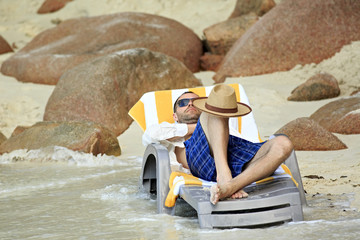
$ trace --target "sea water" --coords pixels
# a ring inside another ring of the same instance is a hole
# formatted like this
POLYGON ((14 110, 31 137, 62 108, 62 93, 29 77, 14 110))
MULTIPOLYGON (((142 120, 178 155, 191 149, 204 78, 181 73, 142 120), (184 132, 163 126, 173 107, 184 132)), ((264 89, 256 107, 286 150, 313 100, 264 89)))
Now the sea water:
POLYGON ((188 208, 184 208, 184 213, 179 216, 171 216, 156 213, 156 202, 146 194, 140 191, 138 187, 142 157, 136 156, 123 158, 103 155, 99 156, 71 151, 60 147, 50 147, 40 150, 19 150, 0 156, 0 239, 135 239, 285 239, 360 239, 360 213, 354 209, 349 208, 352 195, 318 195, 307 196, 308 206, 304 208, 305 221, 299 222, 293 222, 271 227, 250 229, 243 228, 227 229, 200 229, 196 215, 188 208))

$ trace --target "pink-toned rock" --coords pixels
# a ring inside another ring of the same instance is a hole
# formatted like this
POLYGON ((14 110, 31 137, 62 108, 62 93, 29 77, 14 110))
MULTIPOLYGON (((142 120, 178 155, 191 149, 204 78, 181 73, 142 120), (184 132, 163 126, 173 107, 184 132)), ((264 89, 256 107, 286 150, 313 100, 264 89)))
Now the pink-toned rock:
POLYGON ((212 54, 219 55, 225 55, 236 41, 238 39, 253 25, 255 24, 258 19, 258 17, 255 13, 251 12, 251 13, 234 18, 229 19, 225 21, 215 24, 203 30, 204 35, 205 37, 206 45, 209 49, 212 54))
POLYGON ((5 141, 7 140, 6 136, 1 132, 0 133, 0 145, 5 141))
POLYGON ((309 101, 318 100, 336 97, 340 95, 340 90, 337 79, 330 74, 324 73, 320 73, 311 77, 304 83, 300 85, 291 92, 291 96, 287 97, 289 101, 309 101))
POLYGON ((223 60, 224 56, 220 55, 217 55, 209 54, 208 53, 200 57, 200 65, 202 70, 207 71, 216 71, 222 60, 223 60))
POLYGON ((330 131, 333 132, 343 134, 360 134, 360 108, 358 109, 350 112, 341 118, 330 127, 330 131))
POLYGON ((13 50, 6 40, 0 35, 0 54, 8 53, 9 52, 13 52, 13 50))
POLYGON ((23 132, 27 129, 31 127, 32 126, 17 126, 13 131, 11 135, 11 137, 13 137, 17 135, 22 133, 23 132))
POLYGON ((233 18, 247 14, 252 12, 259 16, 263 15, 269 11, 276 5, 274 1, 272 0, 237 0, 236 6, 231 15, 229 18, 233 18))
POLYGON ((285 134, 289 137, 293 144, 295 150, 304 150, 308 151, 313 150, 335 150, 346 149, 347 147, 343 142, 330 132, 311 119, 304 117, 290 122, 277 131, 276 134, 285 134))
POLYGON ((92 17, 87 17, 68 20, 64 21, 55 27, 47 30, 39 34, 26 46, 4 62, 1 67, 1 72, 5 75, 13 76, 20 81, 47 84, 56 84, 61 75, 68 70, 81 63, 102 56, 122 50, 136 48, 140 47, 163 53, 173 57, 181 61, 193 72, 199 71, 199 59, 202 54, 202 42, 194 32, 180 23, 170 19, 154 15, 142 13, 133 13, 123 12, 121 13, 92 17))
POLYGON ((360 89, 358 89, 354 91, 349 95, 352 96, 356 95, 360 93, 360 89))
POLYGON ((34 125, 26 129, 21 133, 12 136, 0 145, 0 154, 13 151, 19 149, 38 149, 50 146, 61 146, 76 151, 91 153, 95 155, 100 154, 114 155, 117 156, 121 154, 121 150, 117 138, 112 132, 100 125, 89 122, 39 122, 34 125))
POLYGON ((294 67, 298 64, 318 63, 332 56, 341 49, 344 45, 349 44, 353 41, 360 40, 360 1, 333 1, 293 0, 286 0, 278 4, 253 25, 233 46, 228 53, 214 78, 215 82, 221 82, 227 77, 247 76, 270 73, 278 71, 286 71, 294 67))
POLYGON ((360 109, 360 97, 359 95, 355 95, 353 96, 339 99, 331 102, 323 106, 313 113, 310 117, 313 120, 319 123, 321 126, 330 131, 333 125, 349 113, 356 110, 360 109))
POLYGON ((88 120, 99 123, 111 130, 117 135, 119 135, 128 128, 132 120, 127 114, 130 109, 145 92, 168 89, 186 88, 200 86, 201 82, 186 68, 184 64, 174 58, 158 52, 152 52, 147 49, 129 49, 95 59, 81 64, 66 72, 61 78, 55 88, 47 103, 44 116, 44 121, 65 121, 74 120, 79 121, 88 120))
POLYGON ((68 2, 73 1, 71 0, 45 0, 41 6, 38 10, 37 13, 40 14, 50 13, 55 12, 63 8, 68 2))

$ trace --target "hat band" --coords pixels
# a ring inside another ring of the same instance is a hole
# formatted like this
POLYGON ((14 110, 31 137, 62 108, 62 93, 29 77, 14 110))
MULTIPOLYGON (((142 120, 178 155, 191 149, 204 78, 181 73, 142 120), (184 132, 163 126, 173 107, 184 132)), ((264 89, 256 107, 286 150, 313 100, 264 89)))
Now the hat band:
POLYGON ((238 109, 236 108, 227 109, 223 108, 219 108, 208 104, 205 102, 205 108, 211 111, 213 111, 221 113, 236 113, 238 109))

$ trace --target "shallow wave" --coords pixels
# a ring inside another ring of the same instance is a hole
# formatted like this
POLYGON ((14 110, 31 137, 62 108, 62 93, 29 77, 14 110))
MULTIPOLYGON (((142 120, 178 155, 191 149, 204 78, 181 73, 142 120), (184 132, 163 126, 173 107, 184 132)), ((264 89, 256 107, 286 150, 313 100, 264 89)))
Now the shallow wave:
POLYGON ((75 183, 80 184, 81 182, 85 182, 89 180, 120 173, 123 170, 109 170, 111 171, 95 173, 85 175, 70 177, 71 178, 61 179, 49 180, 49 182, 34 182, 29 180, 29 183, 24 185, 7 186, 6 188, 0 190, 0 198, 19 196, 29 195, 31 193, 37 192, 48 189, 60 189, 66 185, 70 185, 75 183))
MULTIPOLYGON (((44 162, 49 163, 61 163, 71 165, 91 167, 104 166, 124 166, 128 165, 128 162, 114 156, 103 155, 99 154, 95 157, 93 154, 73 151, 64 147, 56 146, 53 146, 44 148, 33 150, 22 149, 13 151, 9 153, 5 153, 2 155, 0 155, 0 164, 7 164, 19 162, 35 162, 40 163, 44 162)), ((142 161, 137 157, 133 157, 137 161, 142 161)))

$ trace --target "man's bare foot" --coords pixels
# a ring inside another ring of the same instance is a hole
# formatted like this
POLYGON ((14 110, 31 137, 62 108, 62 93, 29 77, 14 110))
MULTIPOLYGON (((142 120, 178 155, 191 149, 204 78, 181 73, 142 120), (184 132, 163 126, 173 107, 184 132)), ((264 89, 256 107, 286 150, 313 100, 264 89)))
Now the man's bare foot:
POLYGON ((244 190, 240 190, 238 191, 233 194, 232 194, 231 198, 233 199, 237 199, 244 198, 248 197, 248 192, 247 194, 244 190))
POLYGON ((210 202, 214 205, 218 203, 221 200, 227 197, 230 197, 230 195, 232 199, 237 199, 244 198, 248 197, 248 195, 244 190, 240 190, 232 194, 227 193, 226 188, 225 189, 221 189, 223 188, 218 185, 220 184, 216 184, 212 186, 211 185, 210 194, 210 202))
POLYGON ((236 199, 248 197, 247 193, 241 189, 242 190, 236 190, 232 185, 232 181, 233 179, 231 175, 231 172, 227 172, 225 171, 220 177, 220 173, 217 177, 217 184, 213 185, 210 190, 211 195, 210 198, 210 202, 215 205, 218 202, 223 199, 227 197, 231 197, 232 199, 236 199))
POLYGON ((210 189, 210 202, 214 205, 220 200, 219 195, 219 189, 217 185, 217 184, 213 185, 212 185, 210 189))
POLYGON ((230 182, 226 183, 228 184, 223 184, 221 185, 218 183, 212 186, 210 190, 210 202, 215 205, 218 202, 223 199, 232 195, 231 189, 229 185, 230 182))
POLYGON ((232 179, 231 172, 226 170, 220 173, 220 170, 218 173, 217 180, 217 184, 213 185, 210 190, 211 195, 210 198, 210 202, 215 205, 218 202, 222 199, 232 196, 233 192, 235 194, 233 190, 231 193, 231 183, 232 179))

